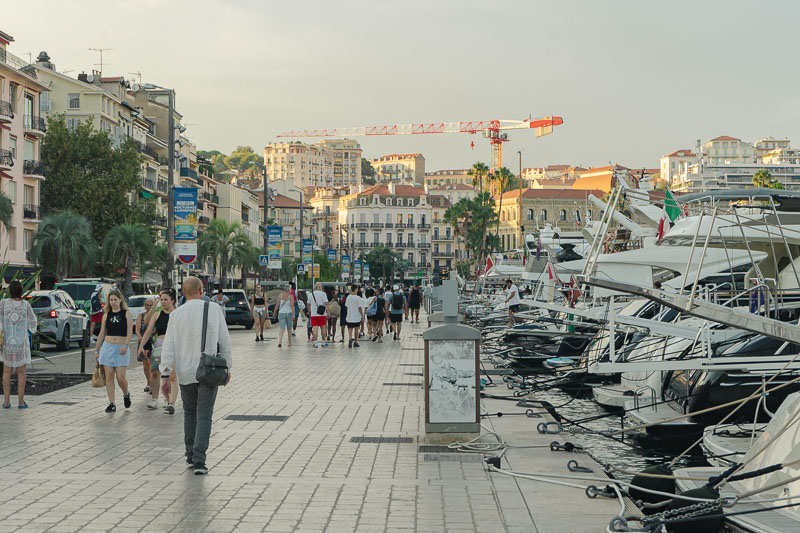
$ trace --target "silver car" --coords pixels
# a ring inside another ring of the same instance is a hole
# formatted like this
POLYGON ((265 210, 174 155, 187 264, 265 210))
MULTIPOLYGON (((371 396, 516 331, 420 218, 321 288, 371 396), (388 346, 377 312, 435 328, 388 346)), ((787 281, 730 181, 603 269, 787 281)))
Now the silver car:
POLYGON ((62 290, 43 290, 39 291, 33 291, 27 296, 38 319, 39 324, 34 344, 55 344, 59 350, 68 350, 71 342, 76 341, 80 344, 83 340, 83 333, 89 322, 89 318, 86 312, 78 308, 70 295, 62 290))

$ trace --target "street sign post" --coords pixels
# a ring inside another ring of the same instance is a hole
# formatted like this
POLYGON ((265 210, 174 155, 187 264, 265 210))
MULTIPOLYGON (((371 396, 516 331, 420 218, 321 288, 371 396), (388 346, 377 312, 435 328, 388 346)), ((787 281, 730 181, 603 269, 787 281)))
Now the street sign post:
POLYGON ((300 275, 301 275, 305 273, 305 264, 301 263, 299 264, 297 264, 297 274, 300 275))
POLYGON ((269 256, 267 255, 260 255, 259 258, 259 265, 263 267, 264 267, 268 266, 269 262, 269 256))

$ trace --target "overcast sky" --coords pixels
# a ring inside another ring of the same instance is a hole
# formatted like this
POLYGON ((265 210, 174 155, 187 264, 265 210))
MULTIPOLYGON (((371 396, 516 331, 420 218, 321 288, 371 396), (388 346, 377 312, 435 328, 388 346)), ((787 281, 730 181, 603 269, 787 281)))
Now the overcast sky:
MULTIPOLYGON (((522 150, 524 167, 563 163, 601 166, 613 162, 635 168, 656 166, 661 155, 725 133, 749 141, 765 136, 788 137, 800 146, 800 75, 796 64, 800 34, 797 29, 800 1, 666 1, 410 0, 332 1, 184 0, 40 0, 35 3, 4 1, 0 29, 16 38, 9 50, 22 58, 46 49, 59 70, 92 71, 100 56, 88 48, 113 48, 105 54, 104 75, 134 78, 133 72, 141 71, 143 81, 174 88, 189 134, 200 148, 228 152, 237 145, 252 145, 258 152, 284 130, 425 122, 507 119, 560 115, 565 121, 551 136, 536 139, 531 131, 510 132, 511 141, 504 145, 503 164, 517 171, 516 151, 522 150)), ((477 134, 358 138, 367 158, 395 152, 422 152, 429 170, 468 167, 477 160, 489 161, 489 144, 477 134)))

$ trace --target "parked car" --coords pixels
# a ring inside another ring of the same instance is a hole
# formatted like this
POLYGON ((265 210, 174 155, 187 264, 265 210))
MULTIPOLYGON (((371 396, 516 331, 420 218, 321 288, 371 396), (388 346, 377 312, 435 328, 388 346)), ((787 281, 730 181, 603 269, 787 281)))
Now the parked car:
POLYGON ((39 322, 34 341, 34 345, 45 344, 55 344, 59 350, 68 350, 71 342, 77 341, 80 345, 83 341, 83 333, 89 322, 89 315, 77 306, 70 295, 62 290, 42 290, 31 292, 28 297, 39 322))
POLYGON ((129 300, 127 301, 128 309, 131 313, 132 319, 135 324, 139 314, 143 313, 145 309, 144 306, 145 302, 149 299, 156 299, 156 305, 158 305, 158 295, 153 294, 151 295, 137 295, 131 296, 129 300))
POLYGON ((54 290, 61 290, 68 293, 78 308, 91 315, 91 296, 98 284, 102 284, 104 297, 112 289, 112 284, 103 282, 101 279, 84 279, 80 280, 67 280, 55 284, 54 290))
POLYGON ((230 301, 226 305, 226 321, 227 325, 241 325, 248 329, 252 329, 254 323, 248 299, 244 291, 240 289, 228 289, 223 291, 224 296, 228 297, 230 301))

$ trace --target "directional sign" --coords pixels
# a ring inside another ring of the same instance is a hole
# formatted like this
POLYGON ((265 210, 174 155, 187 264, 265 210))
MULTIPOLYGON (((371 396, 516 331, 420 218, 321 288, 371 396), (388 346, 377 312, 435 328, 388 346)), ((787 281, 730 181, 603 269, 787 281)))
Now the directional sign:
POLYGON ((264 267, 268 266, 269 262, 269 256, 267 255, 260 255, 259 258, 259 262, 260 266, 264 267))

